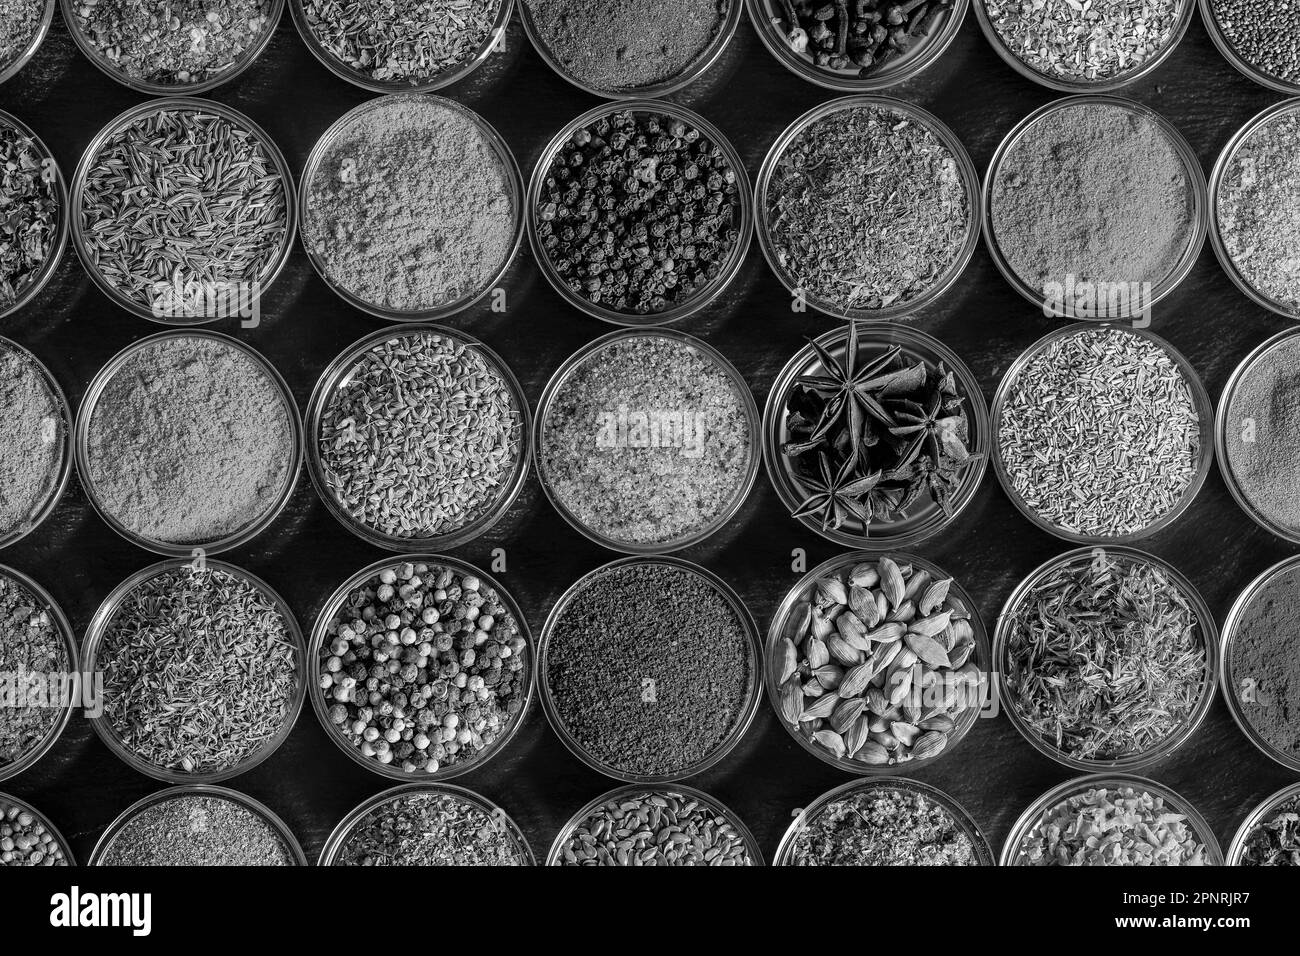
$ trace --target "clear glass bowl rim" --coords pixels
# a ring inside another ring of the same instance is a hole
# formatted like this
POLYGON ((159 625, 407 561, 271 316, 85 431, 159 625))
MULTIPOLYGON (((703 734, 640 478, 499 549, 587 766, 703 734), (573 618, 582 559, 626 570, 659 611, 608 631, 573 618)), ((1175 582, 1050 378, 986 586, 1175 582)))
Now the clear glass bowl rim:
POLYGON ((1300 782, 1294 782, 1274 792, 1253 808, 1242 821, 1231 840, 1226 854, 1225 865, 1235 867, 1243 865, 1242 860, 1248 840, 1259 826, 1268 821, 1281 804, 1294 797, 1300 796, 1300 782))
MULTIPOLYGON (((13 315, 30 303, 48 284, 55 274, 67 248, 71 231, 70 222, 74 218, 70 204, 68 187, 62 170, 47 144, 25 123, 11 113, 0 109, 0 127, 8 126, 32 141, 34 147, 52 164, 56 173, 55 190, 59 206, 56 232, 47 255, 35 276, 17 295, 12 304, 0 307, 0 319, 13 315)), ((0 73, 0 84, 5 80, 0 73)), ((20 57, 22 64, 27 61, 20 57)))
POLYGON ((1300 94, 1300 82, 1290 83, 1272 76, 1263 70, 1250 63, 1232 46, 1214 14, 1213 0, 1199 0, 1203 23, 1213 43, 1227 62, 1248 78, 1274 91, 1292 96, 1300 94))
POLYGON ((57 5, 57 0, 43 0, 43 11, 41 21, 35 33, 24 49, 6 66, 0 67, 0 85, 17 74, 31 59, 36 53, 47 36, 52 23, 54 12, 57 5))

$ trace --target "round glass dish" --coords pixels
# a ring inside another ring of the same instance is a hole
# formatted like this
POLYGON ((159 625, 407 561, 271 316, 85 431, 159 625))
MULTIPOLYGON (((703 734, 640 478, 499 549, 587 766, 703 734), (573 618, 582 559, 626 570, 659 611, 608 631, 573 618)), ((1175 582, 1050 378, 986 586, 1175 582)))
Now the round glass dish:
POLYGON ((0 303, 0 320, 15 313, 34 299, 50 281, 57 269, 67 245, 71 219, 68 190, 62 172, 48 147, 27 125, 10 113, 0 109, 0 127, 9 126, 21 135, 31 140, 34 150, 41 155, 48 168, 54 170, 54 188, 58 204, 58 220, 48 253, 40 268, 33 277, 17 294, 13 302, 6 306, 0 303))
POLYGON ((526 720, 535 691, 537 670, 535 648, 527 620, 512 596, 497 580, 465 562, 444 555, 412 554, 399 558, 387 557, 360 570, 337 588, 320 609, 312 630, 309 645, 310 661, 308 675, 312 688, 310 695, 315 714, 330 741, 355 763, 372 773, 397 781, 426 783, 445 781, 480 767, 504 751, 526 720), (352 591, 365 585, 384 570, 397 567, 405 563, 424 564, 439 568, 446 568, 460 575, 477 577, 487 588, 495 590, 500 602, 515 620, 519 633, 525 640, 531 658, 524 669, 524 690, 522 704, 495 741, 471 758, 457 761, 432 773, 425 771, 407 773, 399 766, 362 755, 359 749, 340 732, 329 716, 327 703, 319 682, 323 672, 321 663, 331 621, 344 605, 352 591))
POLYGON ((292 866, 308 866, 308 861, 298 841, 283 821, 265 805, 249 796, 228 788, 203 784, 167 788, 149 795, 133 804, 110 823, 95 845, 87 866, 115 865, 105 863, 104 858, 123 829, 140 813, 172 799, 188 797, 205 797, 230 802, 260 817, 279 838, 292 866))
POLYGON ((755 621, 742 600, 729 585, 708 569, 681 559, 667 556, 635 557, 617 559, 583 575, 561 595, 551 610, 542 629, 538 657, 538 675, 541 688, 541 701, 549 724, 568 750, 592 770, 617 780, 636 785, 668 784, 698 775, 719 763, 742 739, 752 723, 757 712, 762 691, 761 665, 763 650, 755 621), (561 618, 571 602, 592 582, 604 574, 631 566, 646 566, 661 565, 683 570, 701 578, 729 605, 744 632, 750 652, 749 684, 736 721, 727 735, 714 749, 696 763, 658 774, 636 774, 608 765, 586 750, 565 725, 554 702, 547 674, 549 648, 561 618))
POLYGON ((1200 7, 1203 21, 1212 41, 1226 60, 1241 73, 1250 79, 1274 91, 1293 96, 1300 93, 1300 82, 1289 82, 1273 75, 1251 63, 1235 49, 1229 40, 1214 11, 1214 0, 1200 0, 1200 7))
POLYGON ((249 45, 224 71, 201 82, 179 83, 166 83, 145 79, 129 77, 111 63, 88 36, 81 25, 78 13, 79 0, 61 0, 61 8, 65 25, 76 45, 87 59, 106 76, 135 91, 155 96, 194 95, 214 89, 233 80, 249 68, 266 48, 275 32, 284 8, 285 0, 269 0, 269 10, 267 22, 260 36, 249 45))
MULTIPOLYGON (((295 726, 307 693, 310 674, 306 646, 301 629, 288 604, 262 579, 239 567, 222 561, 208 559, 205 563, 206 570, 219 571, 250 583, 274 606, 283 620, 287 638, 292 642, 296 655, 296 683, 282 722, 277 732, 245 759, 224 769, 207 772, 186 772, 159 766, 144 759, 132 750, 114 731, 106 715, 87 719, 96 735, 122 762, 146 776, 170 784, 213 784, 228 780, 252 770, 270 757, 287 739, 295 726)), ((99 656, 107 635, 124 602, 137 587, 162 574, 195 567, 189 559, 169 559, 144 568, 127 578, 104 599, 89 622, 84 639, 83 667, 87 674, 102 673, 99 656)))
POLYGON ((31 60, 48 34, 57 4, 55 0, 43 0, 43 11, 40 22, 24 49, 20 51, 7 63, 0 63, 0 85, 15 75, 31 60))
POLYGON ((135 342, 110 359, 92 380, 83 397, 74 428, 74 455, 82 486, 91 505, 108 526, 129 542, 154 553, 170 557, 190 557, 196 548, 201 548, 209 556, 238 547, 250 541, 272 524, 287 506, 296 484, 303 457, 302 429, 296 404, 287 384, 272 364, 249 346, 227 335, 198 329, 157 333, 135 342), (131 357, 144 348, 170 339, 198 339, 216 342, 238 350, 251 359, 266 375, 283 401, 291 435, 291 456, 282 487, 273 505, 260 516, 238 531, 222 539, 179 544, 148 538, 129 529, 106 509, 92 479, 89 448, 90 425, 98 402, 107 386, 131 357))
POLYGON ((377 93, 428 92, 441 89, 465 78, 485 62, 505 36, 515 0, 497 0, 497 9, 487 37, 471 56, 456 66, 419 83, 399 80, 387 81, 379 80, 342 62, 323 45, 310 24, 304 8, 304 0, 289 0, 289 9, 295 26, 304 44, 317 60, 336 76, 360 88, 377 93))
POLYGON ((1272 794, 1250 812, 1237 829, 1229 845, 1226 855, 1226 866, 1242 866, 1247 865, 1243 862, 1248 842, 1258 828, 1269 821, 1277 812, 1282 805, 1300 796, 1300 783, 1293 783, 1272 794))
POLYGON ((1068 93, 1112 91, 1127 86, 1150 74, 1170 57, 1181 41, 1187 30, 1195 11, 1196 0, 1182 0, 1167 43, 1159 52, 1149 58, 1140 66, 1100 80, 1073 79, 1050 76, 1029 66, 1008 46, 994 25, 986 7, 985 0, 972 0, 981 29, 993 50, 1019 74, 1047 88, 1068 93))
POLYGON ((662 328, 639 330, 628 329, 609 333, 581 348, 561 364, 548 382, 539 401, 533 427, 533 453, 541 486, 551 504, 565 521, 586 538, 607 549, 631 555, 662 554, 687 548, 704 541, 730 522, 746 501, 756 480, 760 456, 757 449, 761 424, 755 400, 744 378, 719 351, 700 340, 681 332, 662 328), (737 485, 730 503, 711 521, 689 534, 668 541, 645 544, 615 539, 585 525, 565 506, 552 486, 552 479, 547 470, 545 456, 545 431, 550 413, 558 394, 575 370, 604 348, 629 339, 661 339, 680 344, 698 351, 730 379, 744 405, 750 438, 749 456, 743 478, 737 485))
MULTIPOLYGON (((1232 665, 1232 652, 1246 611, 1268 586, 1282 575, 1294 572, 1300 567, 1300 556, 1293 556, 1275 564, 1252 580, 1233 603, 1223 624, 1221 640, 1217 649, 1218 673, 1221 689, 1231 715, 1243 734, 1266 756, 1294 772, 1300 772, 1300 755, 1289 754, 1267 741, 1250 720, 1241 700, 1242 692, 1253 689, 1251 679, 1243 677, 1239 680, 1232 665)), ((1292 640, 1300 640, 1300 636, 1292 635, 1292 640)))
POLYGON ((82 701, 80 657, 72 626, 61 608, 44 588, 29 576, 9 566, 0 565, 0 578, 7 578, 29 593, 48 611, 65 647, 67 662, 67 670, 64 675, 64 704, 42 740, 18 759, 8 764, 0 764, 0 781, 8 780, 31 768, 54 747, 69 722, 74 705, 82 701))
MULTIPOLYGON (((64 865, 73 867, 77 865, 70 845, 59 830, 46 816, 30 804, 7 793, 0 793, 0 824, 5 821, 5 808, 10 807, 31 814, 52 836, 64 855, 64 865)), ((7 865, 0 861, 0 870, 7 865)))
POLYGON ((1167 809, 1184 816, 1194 839, 1205 845, 1205 865, 1223 866, 1222 852, 1210 826, 1197 810, 1180 795, 1151 779, 1122 773, 1109 773, 1071 779, 1046 792, 1025 810, 1013 826, 1001 853, 1000 866, 1024 866, 1022 848, 1025 841, 1040 824, 1044 816, 1072 797, 1092 789, 1129 787, 1162 798, 1167 809))
MULTIPOLYGON (((283 185, 286 225, 276 253, 252 283, 235 280, 234 285, 248 285, 246 302, 242 290, 238 296, 241 308, 256 309, 261 298, 282 272, 293 246, 298 217, 297 198, 291 171, 283 155, 272 139, 248 117, 229 107, 208 99, 178 97, 146 101, 128 110, 109 122, 89 143, 75 171, 71 189, 71 231, 73 244, 87 273, 97 287, 113 302, 133 315, 165 325, 193 326, 231 317, 226 315, 158 315, 163 303, 155 303, 158 309, 147 307, 121 291, 106 278, 95 265, 88 247, 82 211, 88 177, 99 165, 99 153, 113 136, 149 116, 164 112, 192 112, 216 116, 249 133, 275 167, 283 185)), ((226 311, 219 307, 213 311, 226 311)))
MULTIPOLYGON (((825 529, 815 515, 798 518, 806 528, 839 545, 882 551, 912 546, 933 536, 954 521, 973 499, 985 472, 993 434, 980 385, 967 366, 945 345, 918 329, 888 321, 857 323, 861 336, 858 354, 879 355, 897 344, 902 350, 901 357, 908 361, 922 361, 933 368, 941 362, 954 376, 959 393, 965 400, 969 432, 966 444, 974 460, 964 471, 959 485, 951 498, 948 513, 932 500, 908 516, 885 523, 873 522, 871 528, 879 527, 882 532, 864 536, 859 530, 860 524, 855 518, 839 529, 825 529)), ((807 496, 781 448, 790 437, 788 405, 790 394, 800 376, 821 374, 825 365, 810 344, 799 351, 782 369, 769 392, 763 420, 763 452, 767 473, 780 499, 792 515, 799 510, 807 496)), ((849 329, 842 327, 820 336, 815 342, 837 360, 848 350, 849 329)))
POLYGON ((497 353, 469 334, 430 324, 386 327, 355 342, 334 359, 318 379, 307 407, 304 429, 306 435, 308 470, 318 496, 335 519, 359 538, 375 546, 396 552, 426 552, 457 547, 475 539, 493 527, 515 502, 526 481, 530 458, 531 421, 527 399, 515 375, 497 353), (320 449, 320 435, 323 419, 336 390, 350 380, 360 360, 372 349, 386 342, 415 336, 439 336, 461 344, 479 354, 486 365, 498 374, 510 393, 517 417, 518 451, 511 473, 501 487, 495 500, 481 516, 458 529, 430 537, 399 537, 370 526, 347 513, 330 489, 320 449))
POLYGON ((1292 99, 1275 104, 1254 116, 1233 135, 1220 154, 1213 168, 1209 182, 1209 234, 1212 247, 1224 271, 1237 287, 1251 300, 1262 307, 1293 321, 1300 320, 1300 306, 1289 306, 1255 287, 1243 273, 1231 256, 1221 228, 1219 210, 1224 180, 1239 150, 1256 133, 1273 121, 1288 114, 1300 112, 1300 99, 1292 99))
POLYGON ((1232 459, 1228 442, 1229 415, 1239 390, 1258 362, 1272 350, 1288 342, 1291 338, 1300 334, 1300 329, 1284 329, 1256 347, 1234 370, 1225 385, 1217 407, 1214 424, 1214 441, 1220 472, 1232 496, 1239 506, 1251 519, 1274 535, 1294 544, 1300 544, 1300 527, 1290 529, 1266 515, 1248 500, 1232 468, 1232 459))
POLYGON ((620 326, 653 326, 670 324, 694 315, 716 301, 741 270, 753 229, 752 195, 742 159, 728 139, 714 126, 698 114, 674 103, 650 99, 635 99, 602 104, 582 114, 562 128, 541 151, 528 185, 526 219, 529 242, 542 273, 559 295, 573 307, 587 315, 620 326), (641 315, 616 311, 590 301, 572 290, 555 268, 538 235, 538 210, 542 188, 555 156, 578 130, 619 112, 648 113, 681 121, 718 147, 735 175, 739 210, 738 237, 718 275, 685 300, 663 311, 641 315))
POLYGON ((302 245, 312 267, 326 285, 345 302, 357 309, 382 319, 401 322, 424 322, 441 320, 467 309, 482 299, 501 281, 516 257, 523 236, 523 181, 514 157, 504 139, 487 121, 470 109, 450 99, 419 93, 405 93, 372 99, 350 110, 329 127, 312 148, 299 183, 302 245), (434 307, 414 310, 400 310, 367 301, 345 288, 330 275, 328 266, 312 243, 313 230, 310 197, 313 182, 335 142, 368 112, 393 106, 401 102, 399 98, 417 101, 422 100, 461 115, 479 131, 498 157, 504 178, 508 181, 511 205, 515 216, 514 232, 509 251, 490 279, 480 288, 469 291, 459 298, 434 307))
POLYGON ((317 865, 322 867, 347 865, 340 862, 340 857, 347 842, 370 814, 380 811, 389 805, 408 798, 424 795, 444 795, 469 806, 487 816, 500 826, 503 835, 511 844, 519 866, 536 866, 536 860, 521 830, 504 809, 486 798, 463 787, 447 784, 413 783, 388 789, 364 801, 352 810, 338 823, 325 842, 317 865))
POLYGON ((936 29, 930 27, 926 42, 919 44, 903 55, 893 57, 884 69, 874 70, 867 76, 859 76, 856 70, 836 70, 815 65, 807 56, 796 53, 779 27, 779 21, 784 15, 782 0, 746 0, 749 16, 761 41, 783 66, 801 78, 823 87, 846 92, 864 92, 884 89, 912 79, 940 58, 954 40, 966 15, 969 0, 954 0, 936 29))
POLYGON ((999 435, 1006 405, 1021 373, 1050 347, 1062 339, 1110 326, 1091 322, 1082 322, 1059 328, 1038 340, 1013 361, 1006 371, 993 400, 991 418, 991 447, 994 470, 1000 485, 1017 510, 1034 526, 1062 540, 1076 544, 1124 545, 1140 542, 1173 524, 1189 507, 1200 491, 1208 475, 1214 455, 1214 407, 1196 371, 1186 359, 1165 340, 1145 329, 1124 325, 1114 326, 1152 343, 1162 349, 1179 369, 1191 394, 1200 424, 1197 469, 1178 502, 1169 512, 1136 532, 1114 536, 1087 535, 1068 530, 1050 522, 1038 514, 1015 490, 1004 460, 999 435))
MULTIPOLYGON (((697 789, 679 784, 668 786, 654 787, 639 783, 620 787, 603 794, 590 802, 570 818, 561 829, 551 847, 546 862, 547 866, 583 865, 578 861, 566 859, 565 844, 571 839, 574 832, 605 804, 637 796, 673 794, 695 801, 715 816, 723 818, 732 827, 743 844, 751 866, 764 866, 764 858, 760 847, 750 831, 735 813, 717 799, 697 789)), ((614 863, 606 865, 630 865, 614 863)))
POLYGON ((1195 735, 1209 714, 1214 700, 1218 668, 1217 660, 1218 628, 1208 607, 1190 581, 1170 564, 1155 556, 1129 547, 1080 547, 1047 561, 1028 575, 1011 594, 999 615, 995 631, 992 656, 994 673, 1000 696, 1001 708, 1020 735, 1039 752, 1062 766, 1084 773, 1111 771, 1121 773, 1136 772, 1166 759, 1195 735), (1161 570, 1194 612, 1205 657, 1204 674, 1200 692, 1193 707, 1173 731, 1148 750, 1117 759, 1087 759, 1068 756, 1033 731, 1016 708, 1006 681, 1008 646, 1012 637, 1012 618, 1021 603, 1040 582, 1059 569, 1093 563, 1102 558, 1115 559, 1131 564, 1144 564, 1161 570))
POLYGON ((69 483, 74 468, 73 419, 70 408, 64 393, 48 368, 31 352, 10 339, 0 336, 0 354, 7 351, 15 353, 26 359, 39 374, 48 390, 59 415, 58 427, 60 431, 61 461, 57 474, 44 499, 24 523, 7 534, 0 534, 0 549, 13 545, 37 528, 54 511, 69 483))
MULTIPOLYGON (((955 751, 978 718, 989 695, 990 643, 975 601, 955 579, 951 579, 946 601, 955 610, 961 608, 967 613, 974 646, 969 658, 979 671, 981 678, 972 703, 969 699, 970 690, 962 690, 967 704, 957 717, 942 750, 932 756, 885 764, 871 764, 848 756, 838 757, 813 741, 784 717, 781 696, 779 642, 790 638, 799 647, 811 619, 813 599, 819 582, 833 578, 844 584, 849 571, 859 564, 875 565, 884 554, 858 551, 832 558, 807 573, 782 600, 774 615, 767 634, 764 661, 764 684, 776 718, 787 732, 807 751, 824 762, 840 770, 863 775, 888 775, 927 767, 955 751)), ((909 554, 888 554, 899 565, 926 572, 932 582, 951 578, 935 564, 909 554)))
POLYGON ((743 0, 730 0, 714 37, 681 72, 664 80, 648 85, 615 89, 598 87, 579 78, 566 69, 545 41, 531 11, 528 0, 519 0, 520 19, 530 42, 543 61, 560 77, 576 87, 593 95, 609 99, 646 99, 666 96, 689 85, 709 70, 718 60, 735 34, 740 18, 740 10, 743 0))
MULTIPOLYGON (((1206 180, 1198 158, 1187 141, 1177 129, 1157 112, 1144 105, 1122 97, 1105 95, 1078 95, 1053 101, 1032 112, 1011 130, 995 151, 983 183, 982 213, 985 242, 998 270, 1019 294, 1047 315, 1075 319, 1091 319, 1076 303, 1049 303, 1042 290, 1036 290, 1013 269, 998 243, 993 226, 993 193, 1003 162, 1036 123, 1051 113, 1080 106, 1108 106, 1120 108, 1152 121, 1160 128, 1182 160, 1188 180, 1192 209, 1188 243, 1169 275, 1151 285, 1150 291, 1141 294, 1137 303, 1129 302, 1124 314, 1104 316, 1103 320, 1130 319, 1150 310, 1176 288, 1190 273, 1204 243, 1210 214, 1206 180)), ((976 0, 977 9, 983 0, 976 0)))
POLYGON ((934 115, 921 108, 894 97, 875 95, 856 95, 831 100, 805 113, 788 126, 771 147, 760 169, 755 188, 754 215, 759 245, 770 268, 792 297, 799 298, 813 308, 836 318, 862 320, 891 320, 909 316, 934 303, 953 287, 970 261, 979 243, 981 217, 981 192, 978 174, 969 155, 956 135, 934 115), (798 289, 798 284, 782 265, 768 222, 767 209, 772 181, 787 149, 810 126, 836 113, 861 109, 881 110, 904 116, 932 134, 954 158, 967 200, 966 236, 956 256, 932 286, 909 299, 877 309, 844 308, 798 289))
POLYGON ((836 787, 821 795, 808 806, 798 811, 779 843, 774 860, 774 866, 791 866, 795 840, 804 829, 833 803, 864 793, 891 790, 922 796, 946 812, 960 831, 969 839, 976 857, 975 865, 996 866, 995 856, 985 835, 973 818, 955 799, 937 788, 918 781, 896 777, 881 777, 868 780, 851 781, 836 787))

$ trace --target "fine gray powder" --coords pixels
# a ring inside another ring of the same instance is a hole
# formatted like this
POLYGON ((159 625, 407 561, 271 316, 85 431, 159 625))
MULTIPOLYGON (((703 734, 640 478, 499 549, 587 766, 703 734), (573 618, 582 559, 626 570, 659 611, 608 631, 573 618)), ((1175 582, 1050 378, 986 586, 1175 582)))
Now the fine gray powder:
POLYGON ((1229 468, 1242 495, 1266 519, 1291 532, 1300 532, 1300 417, 1300 336, 1293 336, 1279 342, 1249 366, 1240 379, 1227 411, 1225 443, 1229 468))
POLYGON ((0 343, 0 414, 5 424, 6 450, 0 457, 0 538, 23 529, 44 506, 55 489, 62 464, 67 426, 63 412, 35 362, 26 354, 0 343))

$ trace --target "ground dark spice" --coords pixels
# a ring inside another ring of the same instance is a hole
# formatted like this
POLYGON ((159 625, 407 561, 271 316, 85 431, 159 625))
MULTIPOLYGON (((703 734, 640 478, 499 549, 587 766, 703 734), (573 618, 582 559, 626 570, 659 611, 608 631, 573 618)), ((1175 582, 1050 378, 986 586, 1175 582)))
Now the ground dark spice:
POLYGON ((198 544, 227 538, 261 519, 277 502, 291 476, 294 447, 290 410, 277 386, 260 364, 234 345, 216 340, 179 336, 152 342, 131 355, 109 380, 90 413, 87 448, 89 480, 103 508, 130 531, 152 540, 173 544, 198 544))
POLYGON ((126 748, 154 767, 180 773, 213 773, 229 770, 247 761, 274 741, 289 717, 298 682, 299 654, 288 625, 273 598, 244 576, 221 569, 196 570, 186 567, 165 570, 137 585, 125 597, 106 629, 94 663, 103 680, 103 719, 126 748))
POLYGON ((41 819, 25 808, 5 800, 0 800, 0 866, 66 866, 70 864, 57 838, 41 819))
POLYGON ((414 312, 446 306, 483 291, 505 265, 514 248, 518 210, 514 206, 511 176, 489 137, 463 109, 421 94, 400 94, 372 102, 361 112, 351 116, 329 145, 308 184, 302 222, 304 245, 316 255, 330 281, 368 304, 401 312, 414 312))
POLYGON ((978 866, 981 861, 969 836, 948 810, 923 794, 887 787, 874 787, 861 792, 848 794, 820 809, 801 826, 792 843, 789 864, 796 866, 978 866))
MULTIPOLYGON (((25 695, 35 679, 48 689, 50 679, 67 675, 70 668, 67 647, 50 610, 23 586, 5 574, 0 576, 0 689, 25 695)), ((44 695, 21 701, 7 699, 7 693, 0 697, 0 769, 16 762, 41 745, 58 722, 61 712, 61 701, 47 701, 44 695)))
POLYGON ((730 3, 741 0, 523 0, 533 24, 547 51, 571 77, 590 87, 607 92, 627 92, 667 82, 684 73, 710 47, 725 20, 730 3))
POLYGON ((50 254, 57 235, 61 211, 57 188, 58 172, 53 159, 28 136, 8 124, 0 123, 0 311, 13 304, 37 276, 50 254))
POLYGON ((943 282, 956 262, 970 232, 972 207, 956 157, 931 129, 914 117, 882 107, 853 107, 832 112, 801 129, 782 152, 766 192, 766 222, 777 265, 793 289, 836 312, 869 312, 909 302, 943 282))
POLYGON ((740 238, 741 203, 739 177, 720 146, 685 121, 665 114, 623 110, 605 115, 573 134, 551 159, 533 210, 539 244, 562 281, 580 298, 620 314, 641 315, 665 312, 697 296, 720 276, 740 238))
POLYGON ((1229 646, 1229 666, 1234 690, 1241 713, 1266 744, 1292 760, 1300 760, 1300 568, 1290 568, 1269 578, 1241 611, 1236 630, 1229 646))
POLYGON ((7 452, 0 458, 0 539, 27 528, 32 520, 46 505, 57 488, 65 453, 68 424, 64 407, 49 386, 39 367, 29 354, 0 342, 0 420, 6 423, 7 452))
POLYGON ((295 861, 277 830, 260 814, 227 798, 202 795, 182 794, 162 800, 139 811, 126 822, 105 848, 97 862, 102 866, 292 866, 295 861))
POLYGON ((1210 11, 1231 48, 1248 64, 1277 80, 1290 84, 1300 84, 1300 0, 1210 0, 1210 11))
POLYGON ((0 0, 0 71, 4 70, 24 52, 39 28, 43 18, 46 5, 45 0, 0 0))
POLYGON ((594 760, 623 773, 642 775, 674 774, 704 760, 726 741, 741 719, 757 670, 746 632, 736 612, 714 585, 690 569, 650 562, 640 562, 602 571, 582 583, 553 624, 543 673, 559 723, 594 760))
POLYGON ((1241 866, 1300 866, 1300 797, 1291 797, 1274 808, 1265 819, 1253 828, 1246 839, 1240 861, 1241 866))
POLYGON ((1069 275, 1079 282, 1161 284, 1174 270, 1194 235, 1192 178, 1173 141, 1155 121, 1128 108, 1110 104, 1082 104, 1055 110, 1034 122, 1008 150, 994 174, 990 210, 994 239, 1013 272, 1030 288, 1045 295, 1048 283, 1065 283, 1069 275))
POLYGON ((1225 417, 1224 437, 1228 469, 1243 497, 1263 518, 1291 534, 1300 533, 1300 498, 1295 494, 1300 482, 1300 336, 1291 336, 1277 343, 1244 370, 1230 399, 1225 417))
POLYGON ((528 862, 502 819, 451 793, 418 793, 400 796, 381 805, 357 822, 342 841, 334 865, 345 866, 522 866, 528 862))

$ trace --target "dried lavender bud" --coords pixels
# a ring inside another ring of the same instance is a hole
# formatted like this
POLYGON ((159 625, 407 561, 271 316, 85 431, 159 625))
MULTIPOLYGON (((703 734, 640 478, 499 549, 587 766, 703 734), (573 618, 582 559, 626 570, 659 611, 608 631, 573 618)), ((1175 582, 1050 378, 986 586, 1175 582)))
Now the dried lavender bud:
POLYGON ((474 803, 456 794, 444 792, 416 793, 398 795, 381 804, 355 823, 342 840, 332 865, 341 866, 528 866, 528 855, 520 846, 502 813, 490 814, 474 803))
POLYGON ((788 864, 795 866, 976 866, 982 862, 970 835, 949 810, 929 796, 901 788, 867 784, 864 790, 849 793, 817 810, 800 827, 790 846, 788 864))
POLYGON ((1017 864, 1033 866, 1198 866, 1211 864, 1207 849, 1184 815, 1168 804, 1163 794, 1127 786, 1091 789, 1069 797, 1044 812, 1020 844, 1017 864))

